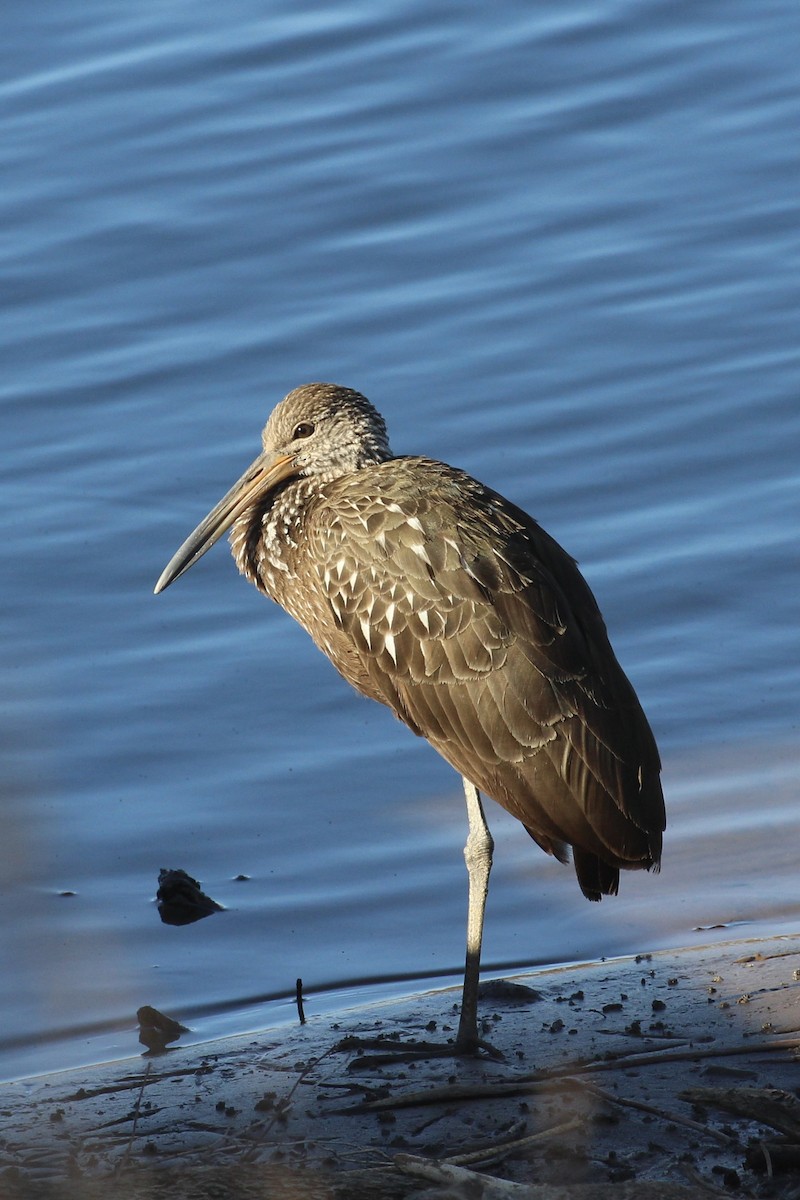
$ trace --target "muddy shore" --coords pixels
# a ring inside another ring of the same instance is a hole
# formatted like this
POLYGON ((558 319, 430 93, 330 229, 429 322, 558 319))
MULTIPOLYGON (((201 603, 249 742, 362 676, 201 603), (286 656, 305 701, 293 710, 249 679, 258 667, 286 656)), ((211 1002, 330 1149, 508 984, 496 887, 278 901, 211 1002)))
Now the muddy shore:
POLYGON ((305 1025, 0 1085, 0 1199, 5 1200, 85 1200, 112 1195, 123 1199, 280 1197, 286 1200, 410 1196, 545 1200, 639 1197, 646 1200, 695 1195, 800 1197, 800 935, 755 941, 743 940, 532 973, 483 985, 482 1034, 498 1056, 398 1058, 391 1041, 445 1043, 456 1033, 458 991, 443 990, 309 1020, 305 1025))

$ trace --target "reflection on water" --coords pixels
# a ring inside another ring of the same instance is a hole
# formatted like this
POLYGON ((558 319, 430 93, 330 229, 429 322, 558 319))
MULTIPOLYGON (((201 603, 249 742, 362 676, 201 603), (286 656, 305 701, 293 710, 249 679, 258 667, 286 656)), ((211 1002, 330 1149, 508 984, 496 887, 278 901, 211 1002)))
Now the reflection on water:
POLYGON ((294 979, 305 979, 312 1013, 337 1006, 345 981, 380 980, 399 993, 409 979, 457 976, 464 953, 463 811, 458 778, 386 713, 350 693, 297 627, 239 580, 222 546, 158 601, 151 586, 177 543, 255 454, 260 426, 277 398, 300 382, 322 377, 360 388, 384 411, 397 452, 424 452, 461 465, 529 510, 579 559, 661 742, 670 821, 661 876, 624 876, 619 899, 587 906, 568 871, 539 853, 522 830, 492 805, 497 854, 487 920, 486 965, 547 963, 686 943, 717 922, 777 933, 798 923, 790 848, 797 844, 796 496, 798 492, 796 146, 798 79, 795 8, 785 0, 766 13, 736 0, 724 12, 656 4, 598 15, 573 5, 507 5, 502 13, 393 2, 375 12, 342 3, 303 11, 236 0, 226 8, 145 5, 117 13, 97 4, 34 19, 16 10, 6 37, 1 255, 9 308, 3 325, 4 523, 2 945, 0 1076, 136 1052, 136 1010, 146 1003, 190 1023, 197 1038, 291 1018, 294 979), (180 864, 226 909, 212 920, 173 929, 160 924, 153 896, 159 869, 180 864))

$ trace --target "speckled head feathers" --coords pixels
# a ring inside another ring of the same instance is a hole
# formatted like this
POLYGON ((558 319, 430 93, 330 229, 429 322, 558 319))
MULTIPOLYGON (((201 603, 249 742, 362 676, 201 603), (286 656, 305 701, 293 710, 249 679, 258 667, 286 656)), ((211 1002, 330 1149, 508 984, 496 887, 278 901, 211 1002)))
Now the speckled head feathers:
POLYGON ((265 451, 291 455, 303 475, 331 479, 392 458, 384 420, 370 402, 357 391, 329 383, 310 383, 293 390, 274 409, 264 429, 262 440, 265 451))

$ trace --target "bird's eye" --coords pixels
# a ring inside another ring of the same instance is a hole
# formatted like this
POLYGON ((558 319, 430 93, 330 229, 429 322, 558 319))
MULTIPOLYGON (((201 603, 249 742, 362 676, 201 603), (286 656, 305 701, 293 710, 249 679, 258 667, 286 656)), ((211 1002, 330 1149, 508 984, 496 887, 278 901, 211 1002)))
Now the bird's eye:
POLYGON ((293 439, 301 439, 309 437, 314 433, 315 429, 314 425, 312 423, 304 422, 296 426, 293 433, 293 439))

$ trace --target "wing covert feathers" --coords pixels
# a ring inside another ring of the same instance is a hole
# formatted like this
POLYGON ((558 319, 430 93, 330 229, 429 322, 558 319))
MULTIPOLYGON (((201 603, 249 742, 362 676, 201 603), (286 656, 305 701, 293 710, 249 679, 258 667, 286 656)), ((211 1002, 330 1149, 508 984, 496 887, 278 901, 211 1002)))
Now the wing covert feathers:
POLYGON ((594 900, 617 891, 619 869, 658 866, 664 817, 658 752, 645 715, 612 650, 600 611, 574 560, 524 512, 462 472, 427 459, 398 458, 323 485, 306 523, 302 568, 316 577, 314 622, 294 612, 345 677, 362 692, 389 705, 410 728, 427 739, 459 771, 518 818, 542 848, 562 859, 571 845, 576 873, 584 893, 594 900))

